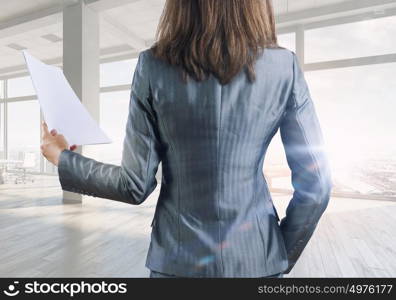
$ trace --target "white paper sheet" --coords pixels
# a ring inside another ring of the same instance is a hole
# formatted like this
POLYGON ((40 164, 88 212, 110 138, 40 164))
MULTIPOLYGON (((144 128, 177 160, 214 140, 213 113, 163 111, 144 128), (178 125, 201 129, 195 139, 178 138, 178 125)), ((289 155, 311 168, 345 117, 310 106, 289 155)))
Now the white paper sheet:
POLYGON ((108 143, 112 142, 101 129, 83 105, 71 87, 60 68, 48 65, 35 58, 25 50, 22 51, 25 58, 40 105, 44 118, 48 126, 49 130, 56 129, 58 133, 63 134, 70 145, 86 145, 108 143))

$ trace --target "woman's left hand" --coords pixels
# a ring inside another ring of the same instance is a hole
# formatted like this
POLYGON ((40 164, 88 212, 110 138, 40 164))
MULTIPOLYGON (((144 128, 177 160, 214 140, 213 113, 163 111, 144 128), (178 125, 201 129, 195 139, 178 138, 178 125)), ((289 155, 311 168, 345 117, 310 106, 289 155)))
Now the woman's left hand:
POLYGON ((73 151, 77 148, 76 144, 69 147, 69 145, 65 138, 62 134, 58 134, 55 129, 49 131, 46 122, 42 122, 42 143, 40 147, 43 155, 47 160, 57 166, 58 166, 59 160, 60 155, 63 150, 68 149, 73 151))

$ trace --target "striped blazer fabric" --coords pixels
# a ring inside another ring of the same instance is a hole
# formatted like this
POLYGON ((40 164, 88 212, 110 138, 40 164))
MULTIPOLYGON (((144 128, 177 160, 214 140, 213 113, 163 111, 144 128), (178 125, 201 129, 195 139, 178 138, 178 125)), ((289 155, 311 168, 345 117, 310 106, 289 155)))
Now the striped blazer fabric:
POLYGON ((182 80, 180 70, 154 57, 150 49, 140 53, 131 88, 128 120, 126 126, 121 165, 106 164, 66 149, 61 153, 58 170, 61 187, 65 190, 137 205, 145 201, 158 184, 155 176, 160 162, 162 166, 161 187, 152 223, 151 240, 145 265, 153 271, 185 277, 262 277, 280 273, 287 274, 294 266, 308 242, 329 202, 332 182, 321 129, 310 92, 295 53, 283 48, 272 49, 266 48, 255 63, 256 79, 252 84, 242 70, 230 83, 223 85, 212 75, 204 81, 182 80), (284 216, 280 221, 263 173, 263 164, 266 152, 272 138, 279 130, 292 176, 291 180, 294 190, 284 216))

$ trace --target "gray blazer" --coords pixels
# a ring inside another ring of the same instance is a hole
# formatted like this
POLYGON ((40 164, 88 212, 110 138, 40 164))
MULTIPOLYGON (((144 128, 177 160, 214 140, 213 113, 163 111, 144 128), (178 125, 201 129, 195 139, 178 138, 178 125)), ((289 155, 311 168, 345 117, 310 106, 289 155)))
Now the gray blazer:
POLYGON ((121 166, 102 163, 68 150, 61 153, 58 169, 60 182, 63 190, 140 205, 158 185, 155 176, 160 161, 162 161, 162 178, 160 192, 152 224, 152 230, 146 265, 150 270, 187 277, 261 277, 291 270, 311 237, 328 203, 332 184, 320 126, 307 85, 295 54, 287 49, 266 49, 256 62, 256 81, 250 84, 244 72, 239 73, 228 85, 222 85, 212 76, 202 82, 189 81, 184 84, 178 69, 154 57, 149 49, 141 53, 133 79, 121 166), (279 219, 263 174, 263 162, 268 145, 279 128, 292 175, 294 192, 283 219, 279 219))

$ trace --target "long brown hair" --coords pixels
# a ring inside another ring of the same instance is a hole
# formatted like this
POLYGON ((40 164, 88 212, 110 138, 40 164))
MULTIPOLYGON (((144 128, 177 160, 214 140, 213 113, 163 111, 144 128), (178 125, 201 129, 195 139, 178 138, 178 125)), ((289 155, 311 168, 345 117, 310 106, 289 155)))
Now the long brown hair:
POLYGON ((186 79, 190 76, 197 81, 202 81, 212 74, 223 84, 229 83, 235 75, 244 68, 250 82, 255 81, 254 63, 264 48, 278 48, 273 9, 271 0, 167 0, 160 21, 157 31, 156 42, 151 49, 155 56, 173 65, 180 67, 183 72, 183 78, 186 79))

